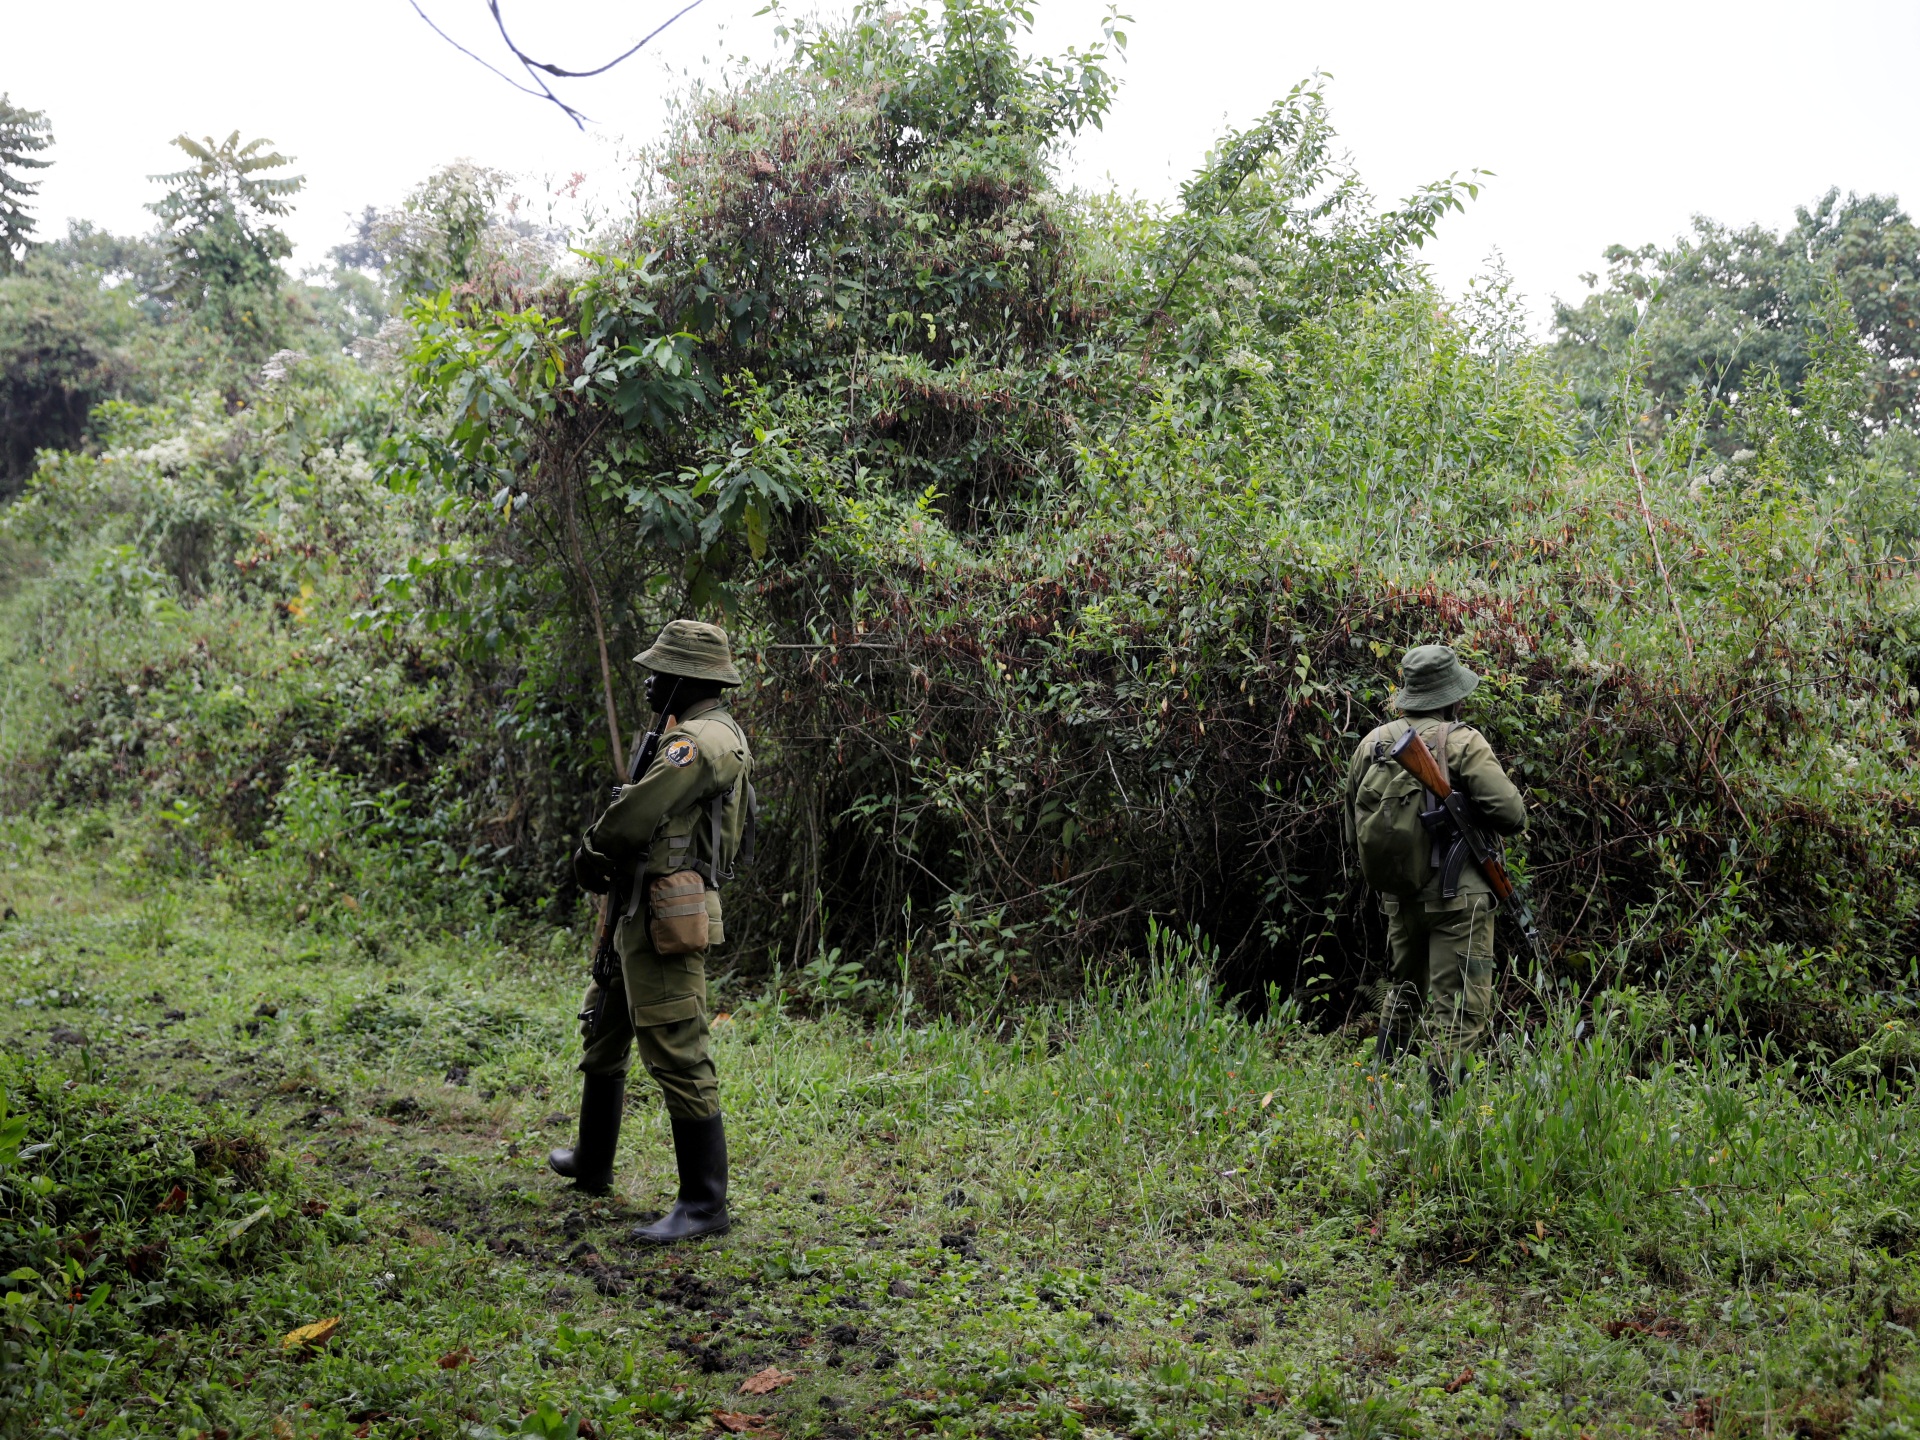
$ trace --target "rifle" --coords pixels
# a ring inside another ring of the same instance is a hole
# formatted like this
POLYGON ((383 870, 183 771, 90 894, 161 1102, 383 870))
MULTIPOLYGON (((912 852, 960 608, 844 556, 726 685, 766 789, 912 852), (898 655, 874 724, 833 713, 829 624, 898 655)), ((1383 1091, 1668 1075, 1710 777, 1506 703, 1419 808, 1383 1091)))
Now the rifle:
POLYGON ((1512 904, 1517 919, 1538 963, 1544 968, 1547 957, 1534 914, 1523 892, 1511 877, 1472 800, 1452 788, 1433 755, 1412 727, 1388 753, 1436 799, 1437 805, 1419 817, 1438 842, 1449 842, 1442 868, 1444 893, 1453 894, 1462 860, 1469 853, 1488 880, 1498 902, 1512 904))
MULTIPOLYGON (((615 944, 615 933, 619 919, 629 905, 631 885, 637 882, 637 875, 623 880, 616 874, 610 884, 601 909, 591 958, 591 978, 599 989, 593 1008, 582 1012, 580 1019, 590 1021, 593 1029, 597 1031, 608 991, 619 970, 619 958, 615 944)), ((656 713, 654 725, 635 749, 630 759, 625 784, 632 785, 645 775, 657 753, 664 730, 675 722, 674 709, 680 686, 680 679, 676 677, 662 708, 656 713)), ((617 786, 613 793, 616 800, 622 790, 617 786)))

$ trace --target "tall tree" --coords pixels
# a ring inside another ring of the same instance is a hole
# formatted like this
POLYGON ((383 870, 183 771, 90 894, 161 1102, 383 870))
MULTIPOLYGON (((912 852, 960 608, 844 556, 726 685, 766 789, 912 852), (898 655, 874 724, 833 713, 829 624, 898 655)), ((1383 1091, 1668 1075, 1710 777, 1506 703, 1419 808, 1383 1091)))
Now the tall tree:
POLYGON ((25 260, 35 225, 28 204, 37 195, 40 183, 26 178, 29 171, 47 168, 52 162, 36 157, 52 145, 53 137, 49 119, 44 112, 28 110, 14 105, 7 94, 0 93, 0 275, 15 272, 25 260))
POLYGON ((1869 378, 1868 415, 1879 426, 1920 424, 1920 230, 1892 197, 1848 195, 1831 190, 1813 206, 1798 208, 1795 226, 1780 234, 1756 224, 1737 229, 1697 216, 1691 233, 1668 246, 1610 247, 1606 278, 1585 277, 1595 291, 1577 305, 1557 306, 1552 353, 1585 407, 1597 415, 1613 401, 1623 366, 1631 362, 1652 401, 1655 420, 1668 419, 1697 394, 1709 401, 1709 423, 1729 446, 1735 403, 1763 375, 1774 374, 1790 396, 1797 394, 1811 362, 1810 342, 1829 288, 1835 285, 1853 310, 1862 341, 1878 363, 1869 378))
POLYGON ((162 220, 172 274, 168 289, 172 299, 226 335, 243 351, 270 348, 280 331, 277 303, 284 277, 278 262, 292 254, 292 243, 269 219, 291 213, 290 198, 304 188, 304 176, 274 174, 292 163, 262 138, 242 143, 237 129, 223 141, 196 141, 183 134, 171 142, 196 163, 183 170, 148 177, 171 188, 162 199, 147 206, 162 220))
POLYGON ((151 400, 165 383, 152 341, 159 308, 150 306, 146 295, 162 267, 157 245, 114 236, 75 222, 65 236, 36 243, 26 264, 0 278, 0 502, 10 497, 33 470, 41 450, 76 448, 85 443, 93 407, 106 398, 151 400))

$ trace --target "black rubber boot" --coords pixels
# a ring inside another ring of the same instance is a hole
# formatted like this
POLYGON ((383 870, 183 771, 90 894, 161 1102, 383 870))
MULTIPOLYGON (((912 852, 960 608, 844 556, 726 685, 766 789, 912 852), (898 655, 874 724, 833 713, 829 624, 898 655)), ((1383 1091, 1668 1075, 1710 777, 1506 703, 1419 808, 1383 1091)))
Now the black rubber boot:
POLYGON ((1376 1068, 1383 1071, 1392 1067, 1402 1056, 1411 1052, 1414 1024, 1412 1003, 1408 997, 1408 987, 1398 982, 1388 981, 1383 995, 1374 1057, 1376 1068))
POLYGON ((624 1107, 626 1076, 588 1075, 584 1077, 577 1142, 573 1148, 557 1148, 550 1152, 549 1165, 556 1173, 574 1180, 576 1189, 592 1194, 605 1194, 611 1187, 624 1107))
POLYGON ((1428 1077, 1430 1089, 1435 1103, 1444 1102, 1452 1096, 1455 1086, 1453 1072, 1451 1066, 1444 1066, 1430 1061, 1428 1065, 1428 1077))
POLYGON ((679 1180, 679 1199, 671 1211, 660 1220, 634 1228, 630 1238, 645 1244, 669 1244, 727 1231, 731 1223, 726 1207, 728 1160, 723 1118, 718 1112, 710 1118, 693 1120, 673 1118, 671 1122, 679 1180))
POLYGON ((1393 1066, 1402 1052, 1398 1039, 1389 1027, 1383 1025, 1376 1034, 1376 1046, 1373 1059, 1376 1070, 1383 1072, 1393 1066))

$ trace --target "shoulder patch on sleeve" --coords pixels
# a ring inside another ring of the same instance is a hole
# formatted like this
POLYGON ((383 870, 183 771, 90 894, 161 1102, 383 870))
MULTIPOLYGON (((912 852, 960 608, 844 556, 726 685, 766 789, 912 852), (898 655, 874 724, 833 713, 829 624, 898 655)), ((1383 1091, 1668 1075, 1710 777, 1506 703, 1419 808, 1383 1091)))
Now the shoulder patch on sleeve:
POLYGON ((662 753, 664 758, 674 766, 683 768, 691 764, 698 754, 697 744, 691 736, 682 734, 674 737, 667 742, 662 753))

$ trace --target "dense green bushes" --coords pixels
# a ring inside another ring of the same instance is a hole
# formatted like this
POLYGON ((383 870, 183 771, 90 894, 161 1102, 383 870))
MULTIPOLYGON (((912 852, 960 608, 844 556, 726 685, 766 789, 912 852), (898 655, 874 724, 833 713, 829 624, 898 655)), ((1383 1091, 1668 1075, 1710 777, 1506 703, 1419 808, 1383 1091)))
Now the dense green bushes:
POLYGON ((433 857, 430 866, 343 859, 321 888, 479 875, 461 905, 572 903, 560 861, 641 715, 631 656, 662 619, 690 609, 731 623, 757 677, 742 698, 768 783, 761 865, 736 887, 749 966, 903 956, 923 994, 974 1005, 1076 984, 1085 964, 1134 947, 1152 916, 1200 925, 1237 983, 1349 1014, 1378 924, 1340 853, 1335 777, 1383 706, 1405 645, 1448 639, 1489 676, 1475 711, 1535 802, 1524 856, 1554 938, 1553 980, 1585 996, 1633 982, 1664 988, 1673 1018, 1841 1048, 1894 1002, 1914 948, 1916 642, 1912 436, 1877 426, 1878 363, 1841 294, 1807 302, 1790 377, 1750 374, 1727 404, 1649 396, 1634 365, 1587 357, 1607 404, 1578 408, 1495 276, 1448 303, 1418 268, 1418 245, 1474 187, 1451 178, 1384 209, 1343 166, 1319 95, 1304 86, 1222 145, 1168 213, 1052 187, 1054 149, 1105 112, 1115 38, 1055 61, 1024 57, 1018 10, 974 0, 931 14, 864 9, 842 29, 799 31, 789 63, 689 102, 657 148, 636 215, 559 267, 494 211, 499 177, 457 167, 432 180, 368 242, 409 306, 371 363, 278 356, 242 398, 96 410, 94 452, 48 455, 5 525, 24 558, 53 568, 15 597, 18 653, 62 685, 59 696, 8 680, 14 799, 200 807, 205 864, 294 831, 314 850, 433 857))
MULTIPOLYGON (((1383 708, 1401 647, 1440 635, 1463 645, 1493 680, 1477 711, 1539 806, 1527 853, 1570 972, 1584 983, 1616 964, 1662 970, 1706 1010, 1735 1003, 1764 1024, 1818 1031, 1845 983, 1896 975, 1871 963, 1910 950, 1912 826, 1892 797, 1906 785, 1913 648, 1904 577, 1884 534, 1845 534, 1880 478, 1856 465, 1848 496, 1794 494, 1785 476, 1749 475, 1689 493, 1673 444, 1647 456, 1645 488, 1601 457, 1534 470, 1525 435, 1504 455, 1492 444, 1455 472, 1391 441, 1366 486, 1317 483, 1315 470, 1274 468, 1238 488, 1193 483, 1192 444, 1171 424, 1166 455, 1141 436, 1082 504, 997 549, 926 542, 927 518, 903 513, 826 530, 806 589, 815 649, 776 651, 789 692, 820 706, 807 730, 836 740, 801 789, 819 826, 840 826, 819 867, 843 917, 880 878, 896 887, 878 914, 896 918, 906 895, 927 905, 934 859, 966 867, 953 890, 1086 945, 1150 912, 1191 914, 1270 977, 1295 983, 1295 955, 1358 959, 1359 896, 1347 888, 1335 814, 1340 764, 1383 708), (1670 560, 1671 598, 1646 543, 1650 519, 1670 560)), ((1400 395, 1445 396, 1432 370, 1407 368, 1394 388, 1374 385, 1363 423, 1394 414, 1400 395)), ((1463 411, 1492 409, 1469 389, 1463 411)))
POLYGON ((526 888, 504 858, 561 842, 573 814, 530 845, 525 794, 544 785, 540 754, 468 745, 500 702, 414 636, 388 641, 354 631, 348 617, 386 571, 436 543, 432 506, 380 483, 369 454, 377 442, 379 388, 360 366, 343 358, 283 356, 240 411, 191 400, 168 408, 106 404, 93 420, 105 443, 97 452, 46 454, 30 491, 4 517, 17 556, 0 712, 5 804, 18 811, 39 803, 139 811, 166 839, 152 859, 170 873, 216 866, 284 918, 365 925, 340 905, 396 895, 421 925, 451 918, 463 928, 526 888))

